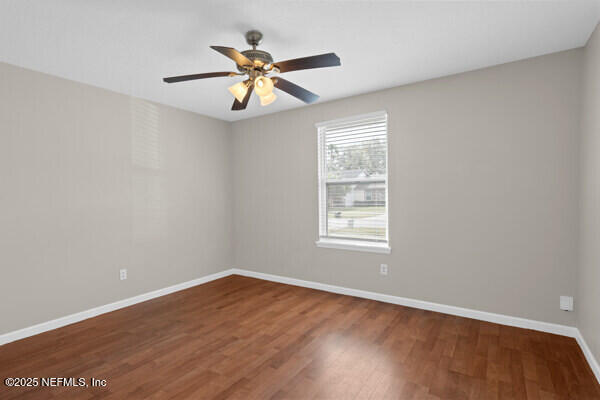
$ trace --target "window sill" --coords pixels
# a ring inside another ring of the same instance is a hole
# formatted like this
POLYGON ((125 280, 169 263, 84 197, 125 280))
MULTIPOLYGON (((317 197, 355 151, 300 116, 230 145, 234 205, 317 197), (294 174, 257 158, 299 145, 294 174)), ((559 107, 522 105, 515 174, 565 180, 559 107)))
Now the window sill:
POLYGON ((385 254, 391 254, 391 249, 387 243, 376 243, 346 240, 330 239, 322 239, 315 242, 318 247, 327 248, 356 251, 369 252, 385 254))

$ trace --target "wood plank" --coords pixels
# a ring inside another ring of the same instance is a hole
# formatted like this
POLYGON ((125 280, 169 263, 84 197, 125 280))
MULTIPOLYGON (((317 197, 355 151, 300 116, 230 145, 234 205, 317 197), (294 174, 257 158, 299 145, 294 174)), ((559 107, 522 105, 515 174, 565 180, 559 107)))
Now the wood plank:
POLYGON ((0 385, 0 399, 266 399, 380 399, 384 398, 417 399, 600 399, 600 388, 574 339, 480 321, 238 276, 225 278, 145 302, 0 347, 0 377, 77 377, 107 379, 107 386, 91 388, 55 387, 12 388, 0 385))

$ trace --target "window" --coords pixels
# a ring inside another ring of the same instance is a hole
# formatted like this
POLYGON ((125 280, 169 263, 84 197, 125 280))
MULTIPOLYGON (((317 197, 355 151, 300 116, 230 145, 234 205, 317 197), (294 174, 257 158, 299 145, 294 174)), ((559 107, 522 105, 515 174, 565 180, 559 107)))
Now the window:
POLYGON ((318 246, 389 253, 388 236, 387 181, 387 115, 384 111, 370 114, 316 124, 318 132, 319 176, 319 235, 318 246))

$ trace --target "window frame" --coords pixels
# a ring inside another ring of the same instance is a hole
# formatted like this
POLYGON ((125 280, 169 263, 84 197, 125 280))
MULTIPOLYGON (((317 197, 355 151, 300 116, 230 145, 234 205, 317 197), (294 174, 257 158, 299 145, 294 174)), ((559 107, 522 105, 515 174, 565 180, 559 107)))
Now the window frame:
POLYGON ((388 254, 391 254, 389 224, 389 118, 388 113, 384 110, 380 111, 316 123, 317 132, 318 192, 318 228, 316 244, 318 247, 360 251, 388 254), (327 168, 326 161, 325 136, 323 129, 332 125, 354 122, 379 117, 385 118, 386 130, 385 161, 386 168, 385 175, 385 206, 386 228, 386 237, 384 241, 372 241, 367 239, 353 238, 339 238, 323 236, 323 227, 327 233, 328 218, 327 191, 327 168))

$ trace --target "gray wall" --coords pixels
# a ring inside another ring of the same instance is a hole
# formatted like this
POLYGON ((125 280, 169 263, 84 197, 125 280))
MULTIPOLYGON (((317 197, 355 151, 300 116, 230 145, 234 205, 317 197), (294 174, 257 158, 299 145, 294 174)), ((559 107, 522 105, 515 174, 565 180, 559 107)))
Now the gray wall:
POLYGON ((582 137, 581 226, 580 238, 581 242, 581 251, 579 271, 578 300, 575 305, 577 310, 577 325, 596 359, 600 360, 600 247, 598 243, 600 236, 600 28, 597 27, 585 49, 584 60, 582 117, 581 122, 582 137))
MULTIPOLYGON (((0 269, 0 334, 236 266, 286 276, 569 325, 575 322, 573 314, 558 311, 558 295, 575 293, 578 249, 580 72, 584 51, 579 49, 308 107, 231 124, 0 63, 0 269), (316 122, 381 110, 388 110, 390 122, 390 220, 392 255, 386 255, 317 248, 317 185, 316 122), (377 266, 383 262, 390 264, 389 277, 380 277, 377 266), (129 280, 118 281, 118 269, 129 269, 129 280)), ((581 324, 597 331, 590 319, 581 314, 581 324)))
POLYGON ((558 310, 559 295, 575 295, 576 282, 579 188, 579 125, 581 48, 500 66, 233 123, 234 234, 235 266, 257 271, 562 324, 574 325, 574 314, 558 310), (386 255, 317 248, 317 141, 316 122, 386 109, 389 115, 390 232, 392 255, 386 255), (379 263, 389 263, 389 277, 378 275, 379 263))
POLYGON ((226 269, 232 265, 231 232, 232 187, 230 183, 230 125, 224 122, 4 64, 0 64, 0 319, 0 334, 226 269), (119 282, 119 268, 128 268, 129 278, 119 282))

